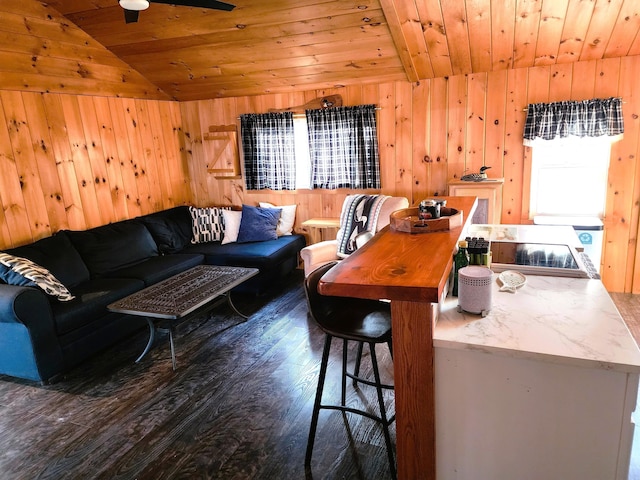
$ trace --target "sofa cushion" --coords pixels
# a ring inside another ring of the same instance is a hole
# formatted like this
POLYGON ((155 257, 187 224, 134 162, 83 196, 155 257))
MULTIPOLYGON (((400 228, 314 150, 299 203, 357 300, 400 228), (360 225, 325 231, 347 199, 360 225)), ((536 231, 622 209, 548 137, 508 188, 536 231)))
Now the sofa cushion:
POLYGON ((170 254, 180 252, 186 245, 190 244, 192 236, 192 230, 191 217, 189 213, 189 207, 185 206, 179 206, 171 209, 143 216, 136 219, 145 225, 154 239, 161 254, 170 254))
POLYGON ((31 244, 22 246, 7 250, 6 252, 12 255, 29 259, 48 270, 63 284, 68 288, 83 283, 89 279, 89 271, 77 250, 63 230, 50 237, 44 238, 31 244))
POLYGON ((250 267, 258 268, 262 271, 271 268, 288 259, 297 257, 299 252, 306 244, 304 236, 295 234, 290 236, 283 236, 276 239, 260 242, 222 244, 218 242, 210 242, 205 244, 191 245, 185 249, 184 253, 200 253, 205 255, 205 263, 212 265, 222 265, 250 267))
POLYGON ((142 223, 134 221, 123 221, 83 231, 69 231, 68 235, 88 267, 92 277, 104 277, 117 270, 132 265, 159 254, 157 246, 150 233, 142 223))
POLYGON ((273 240, 277 238, 276 228, 281 214, 281 209, 254 207, 243 204, 241 219, 237 241, 239 243, 264 241, 269 240, 273 240))
POLYGON ((202 264, 204 260, 204 255, 200 254, 173 254, 153 257, 131 266, 123 268, 111 273, 109 276, 125 278, 133 278, 141 280, 148 286, 195 266, 202 264))
POLYGON ((117 278, 98 278, 86 282, 72 289, 72 293, 76 298, 70 302, 52 304, 57 333, 62 335, 81 327, 108 313, 106 306, 143 288, 144 284, 141 280, 117 278))
POLYGON ((47 294, 61 301, 69 301, 74 298, 65 286, 45 268, 35 263, 28 259, 0 252, 0 276, 7 284, 22 286, 35 286, 41 289, 47 294))

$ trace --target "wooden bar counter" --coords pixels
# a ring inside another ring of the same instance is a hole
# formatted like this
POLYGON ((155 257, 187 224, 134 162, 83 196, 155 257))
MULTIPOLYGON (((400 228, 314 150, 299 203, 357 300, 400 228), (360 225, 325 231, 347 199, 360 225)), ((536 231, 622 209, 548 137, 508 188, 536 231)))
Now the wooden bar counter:
POLYGON ((464 216, 463 226, 447 231, 419 234, 412 234, 392 231, 387 227, 361 248, 328 272, 320 281, 319 290, 321 294, 374 299, 386 299, 391 300, 393 339, 398 479, 435 479, 435 441, 433 331, 437 313, 437 303, 441 300, 452 266, 452 257, 458 240, 473 214, 477 204, 476 197, 445 197, 448 206, 462 211, 464 216))

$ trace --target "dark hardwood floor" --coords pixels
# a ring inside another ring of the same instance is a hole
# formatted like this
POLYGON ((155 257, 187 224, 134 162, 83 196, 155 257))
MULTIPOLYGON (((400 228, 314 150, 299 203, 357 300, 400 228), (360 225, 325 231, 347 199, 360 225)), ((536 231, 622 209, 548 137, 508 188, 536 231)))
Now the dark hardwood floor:
MULTIPOLYGON (((225 305, 180 324, 177 331, 178 371, 172 372, 167 335, 161 335, 151 353, 139 364, 132 363, 146 343, 146 330, 100 354, 68 374, 61 382, 46 386, 0 376, 0 480, 29 479, 274 479, 293 480, 305 478, 304 455, 323 339, 323 335, 308 317, 302 284, 302 271, 298 271, 283 285, 264 297, 235 295, 237 307, 254 314, 245 323, 225 305)), ((321 413, 310 479, 382 479, 390 476, 380 428, 370 420, 350 415, 346 425, 340 413, 321 413)), ((613 294, 614 300, 636 336, 640 330, 640 295, 613 294)), ((339 396, 339 348, 335 348, 327 381, 327 391, 339 396)), ((375 394, 365 386, 358 392, 349 387, 350 400, 376 408, 375 394)), ((380 347, 381 368, 388 381, 392 379, 392 365, 386 348, 380 347)), ((635 447, 630 478, 637 479, 640 454, 635 447)), ((393 410, 393 398, 389 393, 387 405, 393 410)))
MULTIPOLYGON (((301 271, 297 271, 286 284, 261 297, 234 295, 234 303, 242 310, 254 313, 245 323, 225 305, 178 325, 176 340, 178 369, 172 372, 167 335, 158 337, 155 348, 138 365, 133 362, 146 343, 146 330, 102 353, 69 373, 61 382, 45 386, 0 376, 0 479, 165 479, 169 478, 262 479, 305 479, 304 456, 322 346, 324 336, 308 317, 301 271)), ((340 413, 321 412, 310 476, 314 479, 378 479, 390 477, 381 429, 372 421, 348 414, 346 425, 340 413)), ((339 396, 339 349, 336 341, 326 391, 339 396)), ((358 392, 349 386, 350 400, 376 407, 374 390, 363 386, 358 392)), ((381 366, 388 381, 392 379, 392 364, 386 348, 380 347, 381 366)), ((393 398, 390 392, 386 400, 393 413, 393 398)), ((391 428, 395 442, 395 426, 391 428)))

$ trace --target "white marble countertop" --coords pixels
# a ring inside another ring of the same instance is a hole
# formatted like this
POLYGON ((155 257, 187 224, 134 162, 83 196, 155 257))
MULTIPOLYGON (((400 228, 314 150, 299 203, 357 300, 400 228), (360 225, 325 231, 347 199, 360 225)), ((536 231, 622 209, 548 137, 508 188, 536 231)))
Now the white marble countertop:
POLYGON ((434 347, 439 348, 470 349, 517 357, 626 372, 640 373, 640 350, 600 280, 527 275, 527 283, 515 293, 499 292, 500 284, 495 273, 493 277, 491 311, 485 318, 480 315, 457 311, 458 299, 450 296, 440 303, 440 311, 434 334, 434 347))

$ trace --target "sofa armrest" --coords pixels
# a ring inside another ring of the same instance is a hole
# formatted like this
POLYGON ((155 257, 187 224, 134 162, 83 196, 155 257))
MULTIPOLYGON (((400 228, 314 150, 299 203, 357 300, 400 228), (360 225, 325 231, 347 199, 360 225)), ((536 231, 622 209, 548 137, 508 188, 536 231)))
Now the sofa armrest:
POLYGON ((334 260, 338 260, 337 251, 337 240, 326 240, 305 247, 301 250, 300 254, 304 264, 304 268, 305 276, 320 266, 334 260))
POLYGON ((51 308, 47 295, 36 287, 28 287, 8 285, 0 285, 0 373, 27 379, 45 382, 64 369, 62 351, 58 340, 51 308))

